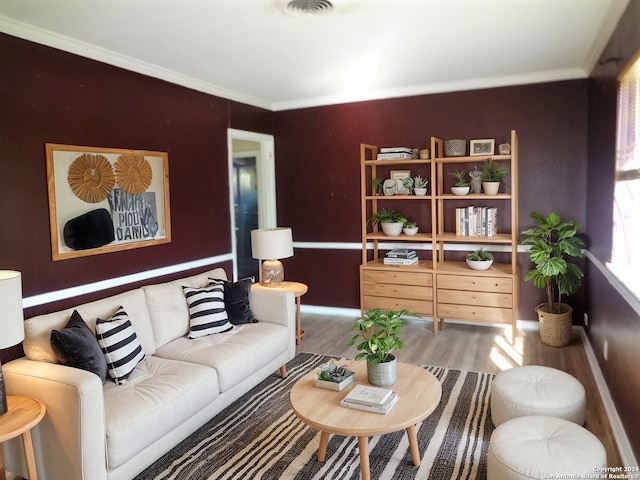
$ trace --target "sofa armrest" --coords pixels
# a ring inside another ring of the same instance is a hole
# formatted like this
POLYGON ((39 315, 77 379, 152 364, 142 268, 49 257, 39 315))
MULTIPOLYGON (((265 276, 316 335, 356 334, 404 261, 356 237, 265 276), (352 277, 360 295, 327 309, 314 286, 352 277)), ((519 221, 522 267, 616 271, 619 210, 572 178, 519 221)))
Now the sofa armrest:
MULTIPOLYGON (((32 429, 32 436, 38 473, 40 479, 76 479, 99 480, 106 479, 105 427, 103 386, 99 377, 90 372, 57 364, 30 360, 25 357, 10 362, 3 366, 7 395, 22 395, 36 398, 44 402, 47 410, 45 416, 39 424, 32 429)), ((26 471, 21 443, 14 438, 5 448, 5 461, 7 470, 26 477, 26 471)))
POLYGON ((287 327, 290 332, 290 344, 289 348, 292 359, 295 354, 296 324, 296 304, 294 292, 275 288, 273 289, 258 289, 252 288, 249 295, 250 308, 254 316, 258 321, 278 324, 287 327))

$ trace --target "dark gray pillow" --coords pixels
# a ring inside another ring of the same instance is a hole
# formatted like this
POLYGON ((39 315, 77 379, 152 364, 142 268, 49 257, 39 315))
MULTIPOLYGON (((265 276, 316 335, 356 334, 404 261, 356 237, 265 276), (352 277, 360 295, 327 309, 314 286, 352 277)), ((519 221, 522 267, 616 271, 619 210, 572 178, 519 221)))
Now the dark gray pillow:
POLYGON ((224 299, 225 307, 230 322, 235 325, 250 323, 258 323, 258 321, 253 315, 249 303, 249 292, 254 281, 253 277, 248 277, 235 282, 231 282, 224 280, 209 278, 209 285, 218 285, 222 284, 224 288, 224 299))
POLYGON ((99 376, 104 384, 107 377, 107 363, 103 353, 94 334, 78 312, 74 311, 65 327, 59 330, 52 330, 50 339, 50 343, 55 354, 59 362, 64 365, 82 369, 89 371, 99 376))

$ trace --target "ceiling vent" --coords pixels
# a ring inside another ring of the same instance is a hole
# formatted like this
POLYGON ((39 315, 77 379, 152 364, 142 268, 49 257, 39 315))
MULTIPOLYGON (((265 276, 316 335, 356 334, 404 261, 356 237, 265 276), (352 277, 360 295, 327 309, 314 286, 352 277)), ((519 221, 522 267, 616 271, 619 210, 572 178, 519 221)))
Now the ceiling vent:
POLYGON ((289 15, 298 17, 302 16, 319 15, 317 14, 327 13, 335 9, 334 2, 327 0, 285 0, 282 4, 283 11, 289 15))

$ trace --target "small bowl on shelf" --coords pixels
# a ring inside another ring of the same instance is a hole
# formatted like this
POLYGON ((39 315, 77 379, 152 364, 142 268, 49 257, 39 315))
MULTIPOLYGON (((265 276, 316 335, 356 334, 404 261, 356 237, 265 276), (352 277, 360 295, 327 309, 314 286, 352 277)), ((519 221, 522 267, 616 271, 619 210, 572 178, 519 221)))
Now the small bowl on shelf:
POLYGON ((469 267, 474 270, 486 270, 491 267, 494 261, 493 255, 484 249, 480 249, 470 253, 466 257, 466 262, 469 267))

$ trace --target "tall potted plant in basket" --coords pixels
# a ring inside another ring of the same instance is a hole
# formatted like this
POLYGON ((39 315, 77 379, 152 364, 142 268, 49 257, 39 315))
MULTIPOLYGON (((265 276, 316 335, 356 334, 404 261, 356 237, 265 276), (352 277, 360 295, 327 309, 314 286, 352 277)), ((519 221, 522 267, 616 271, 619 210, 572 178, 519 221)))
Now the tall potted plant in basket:
POLYGON ((565 346, 571 342, 572 307, 562 302, 562 295, 568 295, 578 290, 581 284, 584 274, 579 266, 568 261, 569 257, 579 258, 584 257, 583 249, 586 244, 575 235, 584 225, 571 221, 563 221, 554 211, 546 217, 534 211, 531 215, 538 226, 523 231, 521 243, 531 245, 530 257, 535 266, 523 277, 526 281, 533 280, 534 286, 546 290, 547 302, 536 306, 540 325, 540 336, 543 343, 553 346, 565 346))
POLYGON ((404 344, 398 336, 403 330, 404 321, 402 316, 420 316, 407 310, 395 311, 375 308, 365 312, 363 317, 355 321, 352 329, 358 331, 347 344, 351 346, 355 345, 359 353, 355 356, 356 360, 366 359, 368 379, 369 383, 380 386, 389 386, 394 384, 397 378, 397 359, 391 352, 398 351, 403 348, 404 344))

